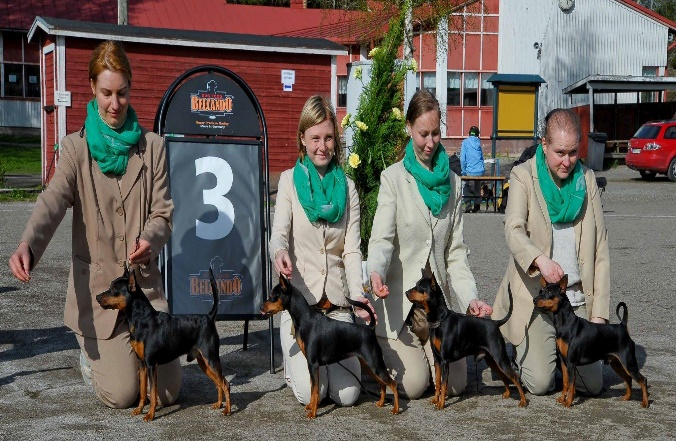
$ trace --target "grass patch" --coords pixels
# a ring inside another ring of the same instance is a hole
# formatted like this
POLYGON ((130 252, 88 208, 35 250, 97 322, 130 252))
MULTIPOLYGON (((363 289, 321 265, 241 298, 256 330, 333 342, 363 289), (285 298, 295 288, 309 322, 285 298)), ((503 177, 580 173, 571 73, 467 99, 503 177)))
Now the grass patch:
POLYGON ((28 201, 35 202, 39 194, 38 192, 34 192, 28 191, 24 189, 12 189, 12 192, 0 192, 0 202, 7 202, 28 201))
POLYGON ((12 145, 8 144, 0 145, 0 168, 7 174, 41 174, 41 148, 39 144, 12 145))

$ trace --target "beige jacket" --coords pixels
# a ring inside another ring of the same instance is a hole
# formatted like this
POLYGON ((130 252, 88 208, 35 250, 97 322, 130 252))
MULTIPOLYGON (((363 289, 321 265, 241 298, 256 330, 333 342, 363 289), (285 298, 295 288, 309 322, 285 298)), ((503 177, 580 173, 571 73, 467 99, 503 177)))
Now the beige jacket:
MULTIPOLYGON (((513 344, 520 344, 524 338, 534 308, 533 299, 540 290, 540 271, 531 266, 536 257, 543 254, 551 258, 552 236, 552 227, 547 207, 538 181, 535 157, 511 170, 509 200, 505 216, 505 237, 512 256, 509 261, 507 271, 499 288, 494 306, 493 318, 498 319, 505 316, 509 305, 507 286, 509 282, 514 298, 514 309, 510 320, 501 329, 505 337, 513 344)), ((607 234, 599 192, 593 171, 583 167, 587 189, 587 196, 582 209, 582 213, 574 223, 577 251, 582 285, 589 317, 609 318, 610 269, 607 234)))
POLYGON ((279 182, 273 223, 269 245, 270 257, 273 262, 278 251, 285 249, 289 252, 293 268, 291 283, 301 291, 310 305, 317 303, 325 292, 333 305, 350 306, 344 297, 357 298, 363 295, 360 242, 360 213, 358 193, 351 179, 347 179, 348 185, 347 206, 342 219, 335 223, 322 222, 310 223, 298 198, 293 181, 293 169, 288 169, 281 174, 279 182))
POLYGON ((167 310, 162 290, 162 281, 156 258, 170 235, 173 206, 168 187, 164 142, 157 134, 143 130, 138 146, 130 148, 127 170, 119 181, 114 175, 102 173, 98 165, 89 152, 84 131, 66 136, 61 142, 58 166, 48 187, 39 197, 21 239, 29 244, 33 254, 32 266, 37 265, 54 233, 69 208, 73 208, 72 237, 72 257, 64 315, 65 324, 75 332, 86 337, 108 339, 112 334, 118 315, 117 310, 104 310, 95 299, 96 295, 108 289, 112 281, 123 274, 124 263, 135 246, 135 240, 141 228, 141 237, 151 243, 152 259, 150 264, 141 266, 140 284, 157 309, 167 310))
POLYGON ((368 250, 368 274, 374 271, 381 275, 389 290, 389 296, 383 300, 376 299, 373 303, 378 315, 376 331, 379 336, 396 339, 404 326, 405 320, 413 306, 403 292, 413 287, 421 277, 421 271, 429 260, 431 268, 446 298, 447 305, 451 305, 451 286, 459 301, 461 312, 465 312, 471 300, 477 298, 476 284, 468 263, 468 249, 464 242, 460 177, 451 172, 452 193, 437 217, 433 216, 420 195, 415 179, 405 169, 401 160, 382 172, 376 212, 368 250))

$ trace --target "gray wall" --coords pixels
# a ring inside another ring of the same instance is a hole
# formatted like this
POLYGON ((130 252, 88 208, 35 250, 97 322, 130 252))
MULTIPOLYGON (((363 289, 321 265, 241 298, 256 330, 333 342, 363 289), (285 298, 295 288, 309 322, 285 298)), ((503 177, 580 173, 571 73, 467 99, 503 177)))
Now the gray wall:
MULTIPOLYGON (((562 89, 590 75, 643 75, 643 66, 665 66, 667 62, 668 31, 667 27, 616 0, 577 0, 572 11, 564 12, 559 8, 557 0, 500 0, 499 47, 498 72, 503 73, 538 74, 548 82, 540 88, 539 105, 539 114, 544 115, 547 110, 557 107, 570 107, 588 104, 588 96, 580 95, 570 98, 562 93, 562 89)), ((612 103, 614 98, 612 94, 597 94, 594 103, 612 103)), ((636 93, 618 95, 618 103, 636 102, 636 93)))

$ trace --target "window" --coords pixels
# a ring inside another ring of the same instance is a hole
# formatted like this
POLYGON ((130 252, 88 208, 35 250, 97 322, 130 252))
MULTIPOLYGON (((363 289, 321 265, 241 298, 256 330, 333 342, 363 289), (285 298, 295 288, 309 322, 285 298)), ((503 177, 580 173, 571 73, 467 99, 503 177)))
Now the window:
POLYGON ((447 74, 447 106, 461 106, 460 98, 461 72, 453 72, 449 71, 447 74))
POLYGON ((465 106, 477 106, 478 78, 478 73, 465 73, 464 76, 463 104, 465 106))
POLYGON ((432 93, 436 97, 436 72, 422 72, 422 87, 432 93))
POLYGON ((494 102, 494 98, 495 90, 492 83, 487 82, 487 79, 494 75, 491 73, 482 73, 481 78, 482 82, 481 83, 480 98, 481 96, 480 103, 481 106, 493 106, 494 102))
POLYGON ((0 96, 5 97, 30 98, 40 98, 39 47, 37 44, 29 44, 27 41, 27 34, 16 32, 2 32, 2 54, 3 58, 0 61, 2 64, 2 88, 0 96))
POLYGON ((338 76, 338 92, 337 107, 347 107, 347 86, 348 80, 347 76, 338 76))

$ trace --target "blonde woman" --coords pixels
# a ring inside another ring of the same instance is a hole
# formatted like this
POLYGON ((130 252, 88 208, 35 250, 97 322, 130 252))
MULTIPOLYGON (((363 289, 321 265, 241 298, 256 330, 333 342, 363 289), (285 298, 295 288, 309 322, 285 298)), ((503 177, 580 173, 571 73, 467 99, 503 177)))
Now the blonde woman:
MULTIPOLYGON (((297 134, 298 158, 294 167, 281 173, 279 183, 269 250, 277 272, 289 278, 293 286, 301 292, 310 305, 334 320, 353 322, 353 311, 345 297, 369 303, 363 295, 359 226, 360 222, 359 199, 353 182, 346 177, 340 166, 341 149, 337 121, 332 105, 323 97, 316 95, 307 100, 301 112, 297 134)), ((320 400, 328 395, 337 405, 348 406, 354 404, 360 393, 360 364, 355 356, 337 363, 320 368, 320 400)), ((307 362, 292 333, 292 319, 285 310, 281 315, 280 332, 285 378, 300 403, 308 404, 310 400, 310 378, 307 362)), ((356 307, 355 313, 368 320, 368 313, 356 307)))

